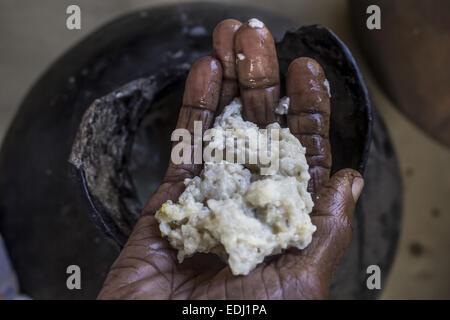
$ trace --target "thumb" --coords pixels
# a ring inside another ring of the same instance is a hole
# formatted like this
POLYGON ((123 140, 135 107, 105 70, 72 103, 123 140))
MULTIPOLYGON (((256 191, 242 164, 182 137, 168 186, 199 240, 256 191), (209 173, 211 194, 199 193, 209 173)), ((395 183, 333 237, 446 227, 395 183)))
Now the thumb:
POLYGON ((352 169, 343 169, 334 174, 319 192, 311 217, 313 223, 317 228, 310 245, 302 252, 307 256, 312 258, 322 274, 326 278, 330 280, 341 258, 351 241, 352 237, 352 219, 356 203, 362 191, 364 185, 364 181, 359 172, 352 169))
POLYGON ((149 215, 154 215, 158 209, 160 209, 163 204, 168 200, 173 200, 171 201, 176 202, 183 191, 184 191, 185 187, 183 180, 177 182, 168 182, 161 184, 151 197, 149 199, 143 209, 141 214, 142 216, 149 215))

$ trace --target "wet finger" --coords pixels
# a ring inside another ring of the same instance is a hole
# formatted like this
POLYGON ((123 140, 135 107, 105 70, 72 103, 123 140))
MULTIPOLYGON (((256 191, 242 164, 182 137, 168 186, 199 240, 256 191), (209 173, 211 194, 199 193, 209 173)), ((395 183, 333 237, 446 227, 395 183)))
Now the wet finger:
POLYGON ((320 191, 321 186, 328 181, 330 173, 332 161, 331 150, 329 138, 330 110, 330 99, 328 85, 323 69, 314 59, 303 57, 294 60, 289 67, 286 82, 287 95, 290 100, 290 104, 287 116, 287 122, 291 132, 297 137, 306 149, 306 155, 311 177, 307 190, 315 195, 320 191))
MULTIPOLYGON (((222 70, 221 63, 216 59, 212 57, 205 57, 198 60, 191 69, 186 81, 183 102, 178 118, 176 129, 187 129, 191 136, 191 161, 187 164, 175 164, 170 160, 168 169, 164 178, 163 182, 177 182, 198 175, 201 169, 201 164, 194 163, 195 148, 194 139, 194 131, 195 121, 201 128, 202 135, 206 129, 210 128, 213 122, 219 99, 219 95, 222 81, 222 70)), ((174 146, 178 143, 174 141, 174 146)), ((201 143, 199 146, 201 153, 201 143)))
POLYGON ((279 99, 280 89, 279 68, 274 39, 268 29, 259 20, 251 19, 240 27, 235 36, 235 47, 238 78, 241 98, 243 103, 243 115, 246 120, 257 123, 261 127, 263 127, 278 120, 274 111, 279 99))
MULTIPOLYGON (((201 164, 196 164, 194 160, 195 154, 195 143, 194 139, 195 121, 199 121, 201 134, 212 125, 215 113, 218 103, 222 77, 222 68, 220 63, 217 59, 210 57, 205 57, 198 60, 191 69, 186 81, 182 107, 179 113, 176 129, 187 129, 191 137, 188 148, 190 148, 191 154, 191 159, 186 163, 175 164, 171 157, 163 182, 147 202, 142 212, 142 215, 153 215, 161 206, 165 201, 169 200, 176 201, 185 188, 184 183, 184 178, 191 178, 199 174, 201 170, 201 164)), ((173 148, 179 143, 174 141, 173 148)), ((200 142, 200 153, 202 147, 200 142)))
POLYGON ((221 113, 224 106, 228 105, 232 100, 235 97, 239 95, 239 89, 235 65, 236 61, 236 57, 234 49, 234 39, 236 32, 242 24, 240 21, 233 19, 226 19, 219 23, 215 28, 213 32, 213 56, 221 62, 223 70, 222 86, 217 113, 221 113))

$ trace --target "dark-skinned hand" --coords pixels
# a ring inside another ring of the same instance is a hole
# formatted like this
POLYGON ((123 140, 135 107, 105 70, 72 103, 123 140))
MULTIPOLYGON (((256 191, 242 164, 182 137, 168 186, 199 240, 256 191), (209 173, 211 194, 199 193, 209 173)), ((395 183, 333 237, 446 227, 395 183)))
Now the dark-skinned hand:
POLYGON ((310 245, 304 250, 290 249, 282 254, 267 259, 246 276, 234 276, 228 266, 214 254, 197 254, 180 264, 176 260, 176 252, 161 235, 154 213, 169 199, 175 202, 184 190, 184 179, 200 175, 202 165, 176 165, 170 162, 162 184, 148 201, 125 246, 110 270, 99 296, 100 299, 324 299, 328 297, 331 278, 352 237, 352 217, 356 202, 363 188, 363 179, 357 171, 350 169, 341 170, 330 177, 331 157, 329 134, 330 100, 324 83, 325 77, 324 71, 315 60, 308 58, 297 58, 291 64, 287 72, 286 88, 290 103, 288 115, 280 117, 274 111, 280 97, 280 85, 278 61, 273 37, 267 28, 254 28, 233 19, 227 19, 218 24, 213 33, 213 57, 205 57, 194 63, 186 81, 183 103, 178 118, 177 128, 187 128, 192 134, 194 121, 202 121, 204 131, 211 126, 216 115, 236 96, 240 96, 243 103, 243 117, 263 127, 276 121, 288 126, 305 148, 311 178, 308 189, 312 194, 315 205, 311 214, 312 221, 317 227, 310 245), (245 59, 236 59, 238 53, 243 54, 245 59))

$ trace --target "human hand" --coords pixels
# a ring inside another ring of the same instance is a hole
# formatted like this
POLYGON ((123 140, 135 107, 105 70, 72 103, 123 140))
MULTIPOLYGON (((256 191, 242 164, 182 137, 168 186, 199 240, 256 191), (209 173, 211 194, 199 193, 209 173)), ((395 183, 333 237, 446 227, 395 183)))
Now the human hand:
POLYGON ((194 121, 202 121, 203 132, 212 125, 215 115, 237 95, 242 97, 244 118, 263 127, 276 121, 286 124, 307 150, 307 160, 310 167, 311 180, 308 189, 312 194, 315 205, 310 217, 317 229, 309 246, 303 250, 291 248, 284 253, 267 259, 246 276, 234 276, 227 265, 213 254, 197 254, 179 264, 176 257, 176 250, 162 237, 154 213, 169 199, 175 202, 184 189, 184 178, 191 178, 200 174, 202 166, 194 164, 176 165, 170 162, 162 184, 148 201, 127 243, 111 268, 99 297, 103 299, 320 299, 328 298, 329 286, 333 273, 350 242, 352 233, 352 217, 356 202, 363 188, 363 179, 357 171, 350 169, 341 170, 330 178, 331 158, 329 135, 330 102, 324 82, 326 77, 319 64, 310 58, 298 58, 290 64, 286 81, 286 88, 290 103, 288 115, 280 117, 273 112, 279 100, 280 88, 278 61, 273 39, 266 27, 257 28, 229 19, 221 22, 215 29, 213 35, 213 57, 202 58, 194 64, 186 81, 183 103, 176 128, 186 128, 193 134, 194 121), (244 54, 245 60, 236 59, 238 54, 244 54))

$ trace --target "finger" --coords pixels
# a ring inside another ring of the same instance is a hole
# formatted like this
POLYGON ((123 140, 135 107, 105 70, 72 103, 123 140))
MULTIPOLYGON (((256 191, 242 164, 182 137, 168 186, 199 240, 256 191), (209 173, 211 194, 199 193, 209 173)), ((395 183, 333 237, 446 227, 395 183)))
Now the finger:
MULTIPOLYGON (((183 191, 185 187, 183 182, 185 178, 191 178, 199 174, 201 169, 201 164, 194 163, 194 151, 195 147, 193 138, 194 134, 194 121, 201 121, 201 125, 202 133, 211 126, 218 103, 222 77, 222 68, 220 63, 217 59, 210 57, 205 57, 198 60, 191 69, 186 81, 182 107, 181 107, 176 128, 179 129, 187 129, 191 135, 191 159, 190 163, 175 164, 170 158, 167 171, 163 179, 163 182, 154 194, 150 198, 142 211, 142 215, 153 215, 160 208, 162 204, 168 200, 176 201, 183 191)), ((174 145, 178 143, 174 141, 174 145)))
POLYGON ((278 60, 274 40, 270 32, 263 24, 253 23, 253 19, 240 27, 235 36, 235 50, 237 58, 237 71, 241 97, 243 104, 243 115, 246 120, 251 121, 263 127, 278 120, 275 113, 275 108, 279 101, 280 89, 279 71, 278 60))
POLYGON ((198 60, 191 69, 186 81, 183 102, 178 118, 176 129, 187 129, 191 135, 191 161, 187 164, 175 164, 170 160, 168 169, 163 180, 165 182, 177 182, 198 175, 201 169, 201 164, 194 164, 194 127, 195 121, 201 121, 202 133, 212 125, 215 113, 218 103, 222 79, 222 68, 220 63, 217 59, 210 57, 205 57, 198 60))
POLYGON ((170 200, 176 202, 181 194, 185 189, 184 180, 173 182, 163 182, 158 188, 151 196, 148 200, 143 209, 141 213, 142 216, 148 216, 146 215, 152 216, 157 212, 166 201, 170 200))
POLYGON ((223 70, 223 76, 221 92, 217 113, 221 113, 224 106, 228 105, 232 100, 235 97, 239 95, 239 90, 235 65, 236 61, 236 57, 234 49, 234 38, 236 32, 242 24, 240 21, 233 19, 226 19, 219 23, 215 28, 213 32, 213 56, 221 62, 223 70))
POLYGON ((330 109, 330 101, 325 74, 321 66, 314 59, 303 57, 294 60, 289 66, 287 75, 286 84, 287 94, 290 100, 290 104, 287 117, 287 122, 291 132, 297 137, 306 149, 306 156, 311 177, 307 190, 315 196, 320 190, 321 186, 325 184, 329 178, 332 162, 331 149, 329 139, 330 109))
POLYGON ((352 219, 356 203, 362 191, 364 185, 364 181, 359 173, 352 169, 343 169, 334 174, 323 187, 319 194, 318 200, 315 205, 311 217, 313 223, 317 228, 310 245, 302 251, 294 250, 301 259, 306 259, 320 271, 322 276, 329 280, 334 272, 341 258, 351 241, 352 235, 352 219))

